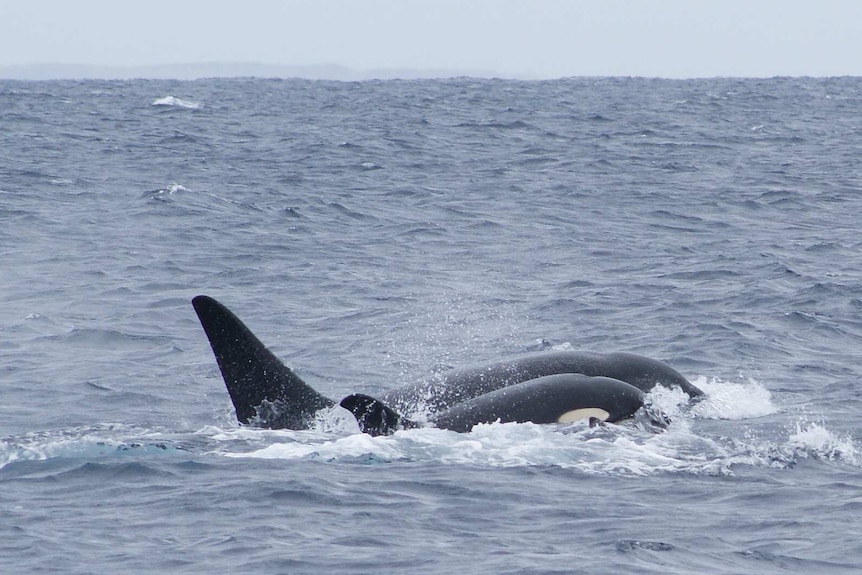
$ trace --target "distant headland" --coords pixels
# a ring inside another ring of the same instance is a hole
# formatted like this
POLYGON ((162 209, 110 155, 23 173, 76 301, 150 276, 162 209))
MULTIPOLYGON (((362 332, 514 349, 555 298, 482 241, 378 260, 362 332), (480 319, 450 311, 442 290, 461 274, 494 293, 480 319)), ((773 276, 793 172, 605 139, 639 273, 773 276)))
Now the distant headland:
POLYGON ((0 79, 29 80, 95 79, 114 80, 143 79, 173 79, 186 80, 221 77, 297 78, 323 80, 355 81, 377 79, 409 79, 465 77, 490 78, 503 76, 487 70, 383 69, 358 70, 336 64, 308 65, 297 66, 257 63, 211 62, 144 66, 112 66, 53 63, 0 66, 0 79))

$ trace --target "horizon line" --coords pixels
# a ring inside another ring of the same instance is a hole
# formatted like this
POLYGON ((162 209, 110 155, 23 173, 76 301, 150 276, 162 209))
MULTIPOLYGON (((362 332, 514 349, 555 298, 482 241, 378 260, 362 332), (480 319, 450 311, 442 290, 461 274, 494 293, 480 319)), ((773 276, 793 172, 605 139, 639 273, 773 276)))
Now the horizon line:
POLYGON ((488 79, 506 79, 524 81, 541 81, 571 78, 639 78, 677 80, 731 78, 742 79, 795 78, 841 78, 858 77, 851 74, 838 75, 786 74, 752 75, 686 75, 596 74, 576 74, 545 77, 520 73, 507 73, 478 69, 419 68, 401 67, 382 67, 359 69, 337 63, 307 64, 281 64, 247 61, 211 61, 197 62, 127 65, 45 62, 21 64, 0 64, 0 80, 40 81, 61 80, 125 80, 142 79, 165 80, 192 80, 212 78, 247 78, 298 79, 344 81, 366 81, 370 80, 467 78, 488 79))

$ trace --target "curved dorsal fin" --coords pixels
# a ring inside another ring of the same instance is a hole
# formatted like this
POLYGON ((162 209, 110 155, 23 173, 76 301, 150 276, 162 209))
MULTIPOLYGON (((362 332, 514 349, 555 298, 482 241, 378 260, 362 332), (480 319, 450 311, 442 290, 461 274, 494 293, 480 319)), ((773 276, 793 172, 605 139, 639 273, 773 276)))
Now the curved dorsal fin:
POLYGON ((271 428, 304 429, 308 427, 314 415, 318 410, 333 406, 334 402, 320 394, 308 385, 266 348, 260 340, 230 310, 213 298, 201 294, 191 300, 208 338, 240 422, 248 423, 256 417, 260 417, 259 425, 271 428))

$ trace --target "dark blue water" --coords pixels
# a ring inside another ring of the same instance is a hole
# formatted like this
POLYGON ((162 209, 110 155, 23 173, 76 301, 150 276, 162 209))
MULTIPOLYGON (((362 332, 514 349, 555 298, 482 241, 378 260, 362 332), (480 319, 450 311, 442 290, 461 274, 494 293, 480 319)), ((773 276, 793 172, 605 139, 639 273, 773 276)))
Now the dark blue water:
POLYGON ((548 82, 469 80, 346 83, 250 80, 0 83, 0 565, 9 573, 322 573, 787 573, 855 573, 862 564, 862 458, 859 423, 862 328, 862 79, 778 79, 760 80, 577 79, 548 82), (688 410, 679 392, 660 390, 653 399, 675 418, 670 431, 660 435, 629 429, 493 424, 462 434, 426 428, 375 439, 358 433, 349 415, 332 411, 310 432, 240 428, 190 299, 201 292, 221 299, 313 386, 335 399, 353 391, 379 392, 440 370, 542 349, 626 350, 667 361, 708 393, 707 400, 688 410))

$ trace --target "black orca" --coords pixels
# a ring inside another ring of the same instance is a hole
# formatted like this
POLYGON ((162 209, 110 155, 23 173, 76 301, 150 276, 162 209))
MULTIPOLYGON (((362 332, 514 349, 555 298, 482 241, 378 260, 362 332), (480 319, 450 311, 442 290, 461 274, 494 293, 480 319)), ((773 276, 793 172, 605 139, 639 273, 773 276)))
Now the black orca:
MULTIPOLYGON (((614 423, 645 413, 651 423, 664 428, 668 420, 644 402, 644 394, 656 385, 678 386, 694 399, 704 394, 672 368, 656 360, 628 353, 597 354, 589 352, 558 351, 527 354, 499 362, 444 372, 430 381, 393 389, 374 398, 360 394, 346 396, 339 404, 353 413, 363 431, 376 436, 419 425, 402 416, 420 405, 430 412, 429 423, 437 427, 466 432, 478 423, 511 422, 557 423, 584 419, 614 423)), ((305 429, 311 426, 317 411, 335 406, 336 402, 318 393, 273 355, 253 333, 226 307, 211 297, 200 295, 191 301, 207 335, 240 422, 275 429, 305 429)))

